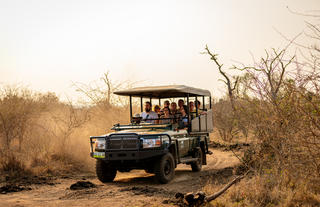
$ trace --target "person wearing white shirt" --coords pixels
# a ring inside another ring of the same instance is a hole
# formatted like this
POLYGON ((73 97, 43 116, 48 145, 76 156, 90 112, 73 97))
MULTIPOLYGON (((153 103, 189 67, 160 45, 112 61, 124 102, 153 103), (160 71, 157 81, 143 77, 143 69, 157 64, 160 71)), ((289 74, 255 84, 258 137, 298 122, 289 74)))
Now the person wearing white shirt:
POLYGON ((150 123, 155 124, 157 120, 147 120, 150 119, 157 119, 159 118, 157 113, 151 110, 152 109, 152 105, 151 102, 145 102, 145 111, 141 113, 142 121, 143 119, 146 123, 150 123))

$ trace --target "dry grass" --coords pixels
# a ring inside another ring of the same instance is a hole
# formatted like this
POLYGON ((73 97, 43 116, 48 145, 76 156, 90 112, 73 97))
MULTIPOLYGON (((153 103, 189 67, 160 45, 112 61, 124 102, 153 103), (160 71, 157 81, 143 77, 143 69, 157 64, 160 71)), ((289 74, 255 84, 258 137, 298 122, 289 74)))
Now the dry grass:
MULTIPOLYGON (((239 206, 242 207, 262 207, 281 206, 288 207, 303 206, 312 207, 319 206, 320 202, 320 195, 318 194, 308 192, 307 189, 302 188, 294 190, 286 188, 280 185, 276 185, 270 177, 263 175, 265 176, 255 176, 245 179, 241 181, 231 188, 223 195, 216 200, 206 205, 208 206, 221 207, 239 206)), ((203 191, 209 194, 216 192, 224 186, 220 183, 216 184, 208 183, 203 189, 203 191)))

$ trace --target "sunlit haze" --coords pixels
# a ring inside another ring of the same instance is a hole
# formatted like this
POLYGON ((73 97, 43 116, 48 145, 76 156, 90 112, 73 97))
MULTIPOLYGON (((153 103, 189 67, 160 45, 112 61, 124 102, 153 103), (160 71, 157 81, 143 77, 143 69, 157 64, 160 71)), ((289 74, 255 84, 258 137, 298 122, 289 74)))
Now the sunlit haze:
POLYGON ((216 96, 221 96, 223 84, 218 81, 220 77, 216 67, 210 60, 207 55, 200 54, 207 44, 212 51, 219 54, 219 58, 227 70, 236 61, 248 64, 252 63, 251 53, 258 58, 263 55, 265 49, 285 47, 288 43, 277 31, 291 39, 305 29, 305 18, 290 11, 307 12, 320 9, 320 0, 234 0, 220 1, 216 0, 180 1, 152 1, 98 0, 92 1, 82 0, 68 1, 57 0, 53 1, 43 0, 0 0, 0 84, 22 84, 32 89, 43 92, 50 91, 56 92, 61 98, 77 96, 75 90, 72 86, 73 82, 89 83, 102 77, 104 72, 110 71, 110 76, 113 81, 138 81, 138 85, 156 85, 181 84, 208 89, 216 96))

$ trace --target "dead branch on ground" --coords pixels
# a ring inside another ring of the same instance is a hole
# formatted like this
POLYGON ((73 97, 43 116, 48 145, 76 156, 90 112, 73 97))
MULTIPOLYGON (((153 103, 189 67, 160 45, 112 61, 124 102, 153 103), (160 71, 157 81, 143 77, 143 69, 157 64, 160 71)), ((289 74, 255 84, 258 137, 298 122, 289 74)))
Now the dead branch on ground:
POLYGON ((204 204, 212 201, 216 199, 229 189, 231 186, 238 182, 246 176, 247 176, 250 171, 250 170, 245 173, 245 174, 238 176, 227 184, 225 186, 215 193, 211 195, 206 196, 204 192, 201 191, 196 193, 189 193, 185 194, 179 193, 176 194, 176 198, 180 199, 180 202, 184 203, 187 206, 191 207, 195 207, 200 206, 204 204))

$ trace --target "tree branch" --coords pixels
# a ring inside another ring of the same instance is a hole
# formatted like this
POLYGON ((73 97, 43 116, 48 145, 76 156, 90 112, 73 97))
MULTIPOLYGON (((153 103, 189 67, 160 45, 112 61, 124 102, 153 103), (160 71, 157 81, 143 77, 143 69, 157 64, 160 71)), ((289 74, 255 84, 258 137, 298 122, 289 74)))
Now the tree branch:
POLYGON ((237 111, 236 110, 234 103, 234 95, 233 93, 236 88, 236 87, 238 83, 238 77, 236 80, 233 84, 234 84, 233 87, 230 78, 228 76, 222 69, 223 64, 220 64, 218 61, 217 56, 219 55, 211 53, 211 52, 206 44, 205 50, 207 51, 204 53, 209 54, 211 60, 213 60, 218 67, 218 69, 220 73, 225 79, 224 83, 227 85, 229 98, 230 100, 233 111, 237 111))
POLYGON ((210 202, 214 200, 220 196, 225 192, 233 185, 238 182, 246 176, 247 176, 250 171, 250 170, 244 174, 237 177, 227 184, 217 192, 209 196, 206 196, 204 192, 201 191, 196 193, 189 193, 185 194, 177 193, 175 197, 178 198, 180 198, 179 202, 184 202, 182 203, 186 204, 191 207, 196 206, 201 206, 206 203, 210 202))
POLYGON ((205 200, 207 201, 205 202, 209 202, 214 200, 224 193, 227 190, 233 185, 245 177, 249 172, 248 170, 245 174, 237 177, 226 185, 221 189, 217 192, 210 196, 207 196, 205 200))

